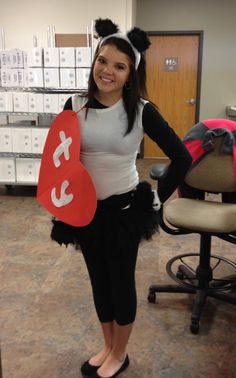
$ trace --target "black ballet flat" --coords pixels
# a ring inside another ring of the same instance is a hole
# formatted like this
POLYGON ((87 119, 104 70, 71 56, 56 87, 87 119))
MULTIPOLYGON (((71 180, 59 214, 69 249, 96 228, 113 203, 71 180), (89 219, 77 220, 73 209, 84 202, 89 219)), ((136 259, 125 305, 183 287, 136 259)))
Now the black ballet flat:
MULTIPOLYGON (((118 371, 110 377, 108 378, 112 378, 116 377, 122 372, 129 366, 129 358, 127 354, 126 357, 122 365, 118 371)), ((96 371, 93 376, 92 374, 92 378, 102 378, 96 371)))
POLYGON ((81 371, 84 376, 88 376, 89 377, 93 376, 94 372, 95 374, 97 370, 98 370, 101 365, 99 366, 95 366, 90 364, 89 361, 90 360, 88 360, 84 362, 81 367, 81 371))

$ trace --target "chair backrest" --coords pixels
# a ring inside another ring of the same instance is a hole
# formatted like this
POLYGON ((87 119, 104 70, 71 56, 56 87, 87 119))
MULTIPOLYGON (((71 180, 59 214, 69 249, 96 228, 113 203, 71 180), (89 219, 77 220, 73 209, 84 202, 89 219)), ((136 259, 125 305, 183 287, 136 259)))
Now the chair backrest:
POLYGON ((236 192, 236 178, 234 175, 234 168, 233 155, 227 154, 221 152, 221 145, 223 141, 224 137, 215 137, 213 141, 214 145, 214 149, 210 152, 206 154, 203 158, 192 167, 186 176, 185 181, 189 186, 209 192, 236 192))

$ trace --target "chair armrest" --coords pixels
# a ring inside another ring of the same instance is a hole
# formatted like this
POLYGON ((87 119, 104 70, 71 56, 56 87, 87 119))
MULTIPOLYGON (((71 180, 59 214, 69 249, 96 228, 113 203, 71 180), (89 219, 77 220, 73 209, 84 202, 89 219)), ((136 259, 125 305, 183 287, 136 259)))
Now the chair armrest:
POLYGON ((164 176, 168 168, 168 164, 164 164, 160 163, 161 164, 156 164, 152 166, 149 173, 151 178, 154 180, 158 181, 159 180, 164 176))

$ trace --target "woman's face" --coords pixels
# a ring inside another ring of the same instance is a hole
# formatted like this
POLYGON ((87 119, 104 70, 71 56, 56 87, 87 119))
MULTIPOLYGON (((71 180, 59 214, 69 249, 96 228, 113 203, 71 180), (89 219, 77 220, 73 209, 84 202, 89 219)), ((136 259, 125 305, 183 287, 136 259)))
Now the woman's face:
POLYGON ((124 85, 128 80, 130 72, 130 58, 125 54, 119 50, 113 45, 106 45, 102 47, 95 62, 93 73, 94 80, 97 86, 98 90, 98 95, 100 96, 109 95, 112 101, 118 100, 122 97, 123 89, 124 85))

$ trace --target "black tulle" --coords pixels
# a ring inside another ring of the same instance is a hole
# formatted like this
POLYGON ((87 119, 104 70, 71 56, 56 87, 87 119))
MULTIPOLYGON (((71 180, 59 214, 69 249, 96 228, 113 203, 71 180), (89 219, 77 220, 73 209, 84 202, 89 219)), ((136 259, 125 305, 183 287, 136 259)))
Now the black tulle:
POLYGON ((104 19, 98 18, 100 19, 95 20, 95 29, 99 37, 105 37, 112 34, 117 33, 119 30, 118 26, 115 24, 109 19, 104 19))
POLYGON ((135 47, 139 52, 143 52, 146 50, 147 50, 151 43, 146 32, 137 27, 135 27, 127 33, 127 35, 130 40, 135 47))
POLYGON ((110 245, 112 251, 125 251, 127 245, 134 242, 144 239, 148 240, 158 231, 159 219, 159 212, 153 209, 153 194, 150 183, 144 181, 140 183, 134 191, 118 196, 113 196, 103 201, 98 201, 98 206, 94 217, 91 223, 84 227, 74 227, 57 220, 53 219, 53 225, 50 237, 61 245, 73 244, 82 248, 88 239, 90 246, 98 240, 104 240, 105 246, 110 245), (122 210, 123 207, 131 205, 130 207, 122 210))

